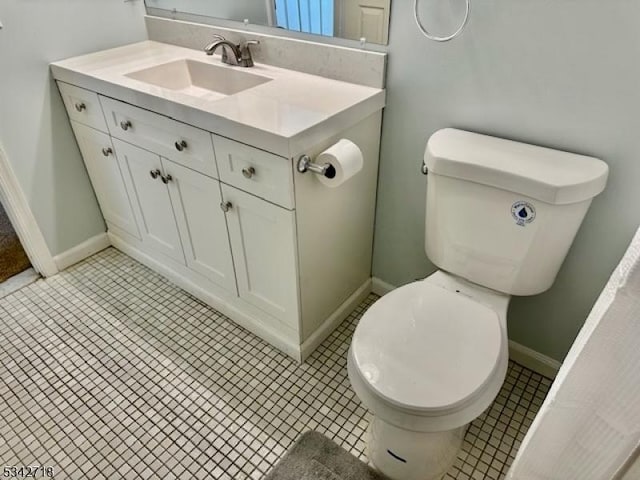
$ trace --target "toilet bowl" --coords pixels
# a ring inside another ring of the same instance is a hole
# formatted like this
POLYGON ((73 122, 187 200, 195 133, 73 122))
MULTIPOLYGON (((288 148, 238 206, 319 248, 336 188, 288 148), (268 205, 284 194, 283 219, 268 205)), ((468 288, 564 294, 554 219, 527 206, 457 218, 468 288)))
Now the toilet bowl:
POLYGON ((465 426, 489 406, 497 394, 504 380, 508 363, 506 316, 509 296, 478 286, 440 270, 425 279, 399 288, 380 299, 363 315, 354 333, 348 356, 348 373, 353 389, 374 416, 367 435, 368 457, 380 471, 391 478, 407 480, 423 480, 441 478, 454 461, 461 444, 465 426))
POLYGON ((592 200, 604 188, 608 174, 608 165, 597 159, 454 129, 444 129, 432 135, 425 151, 423 173, 428 173, 425 232, 425 251, 430 261, 441 269, 425 279, 397 288, 374 303, 361 319, 355 331, 348 355, 348 373, 354 391, 373 415, 367 434, 367 455, 372 465, 393 480, 435 480, 443 477, 453 463, 462 443, 465 427, 491 404, 501 388, 508 364, 506 316, 510 295, 535 295, 550 288, 592 200))

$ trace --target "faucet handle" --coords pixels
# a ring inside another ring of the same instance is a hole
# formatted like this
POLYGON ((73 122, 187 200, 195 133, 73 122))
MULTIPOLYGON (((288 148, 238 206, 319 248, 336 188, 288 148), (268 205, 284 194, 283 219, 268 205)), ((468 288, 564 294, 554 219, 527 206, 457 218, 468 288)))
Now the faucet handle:
POLYGON ((248 40, 244 42, 243 42, 239 45, 241 52, 247 51, 250 55, 250 49, 248 48, 252 45, 259 45, 261 41, 257 40, 248 40))
POLYGON ((254 64, 250 48, 251 45, 259 45, 261 41, 255 40, 248 40, 239 44, 241 56, 241 65, 244 67, 252 67, 254 64))

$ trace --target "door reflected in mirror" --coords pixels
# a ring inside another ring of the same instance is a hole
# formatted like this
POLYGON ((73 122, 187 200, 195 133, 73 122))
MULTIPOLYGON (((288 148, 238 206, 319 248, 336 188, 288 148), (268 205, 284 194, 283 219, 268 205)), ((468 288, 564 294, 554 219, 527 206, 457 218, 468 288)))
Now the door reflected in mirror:
POLYGON ((144 0, 150 14, 166 12, 188 14, 240 22, 248 20, 250 24, 260 25, 304 33, 354 40, 365 38, 368 43, 388 44, 390 5, 391 0, 144 0))

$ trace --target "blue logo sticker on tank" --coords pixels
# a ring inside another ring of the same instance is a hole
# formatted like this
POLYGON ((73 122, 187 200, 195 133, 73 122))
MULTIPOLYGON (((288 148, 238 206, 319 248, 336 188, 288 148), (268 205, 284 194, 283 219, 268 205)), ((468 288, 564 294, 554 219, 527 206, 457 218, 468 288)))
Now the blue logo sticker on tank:
POLYGON ((530 223, 534 221, 536 217, 536 212, 535 208, 531 203, 524 201, 518 201, 512 205, 511 210, 511 214, 516 222, 516 224, 523 227, 530 223))

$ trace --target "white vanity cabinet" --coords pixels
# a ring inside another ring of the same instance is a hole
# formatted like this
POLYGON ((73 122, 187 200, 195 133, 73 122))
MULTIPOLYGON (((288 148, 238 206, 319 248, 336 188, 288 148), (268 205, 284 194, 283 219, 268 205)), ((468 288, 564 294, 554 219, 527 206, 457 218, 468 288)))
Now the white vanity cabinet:
POLYGON ((360 145, 366 162, 362 171, 342 186, 332 189, 320 184, 312 173, 298 173, 294 165, 299 154, 276 154, 226 136, 85 89, 57 81, 108 229, 111 243, 294 358, 302 360, 370 293, 372 245, 381 115, 379 110, 337 133, 314 139, 304 152, 314 156, 344 137, 360 145))

